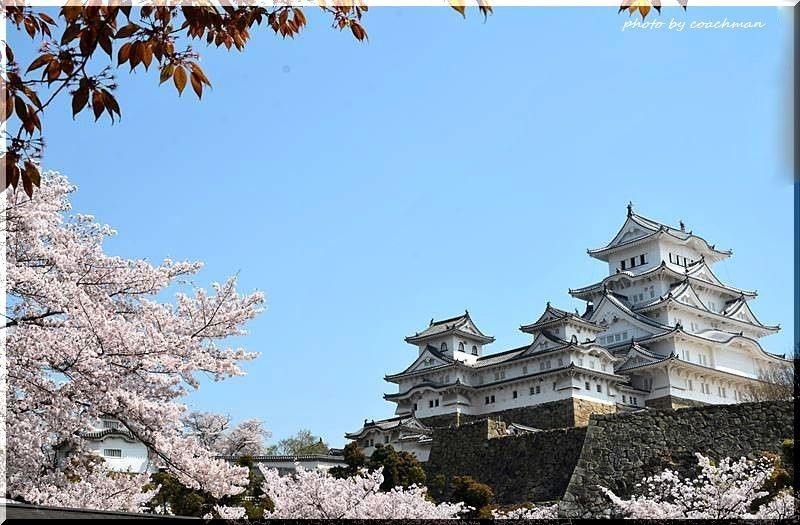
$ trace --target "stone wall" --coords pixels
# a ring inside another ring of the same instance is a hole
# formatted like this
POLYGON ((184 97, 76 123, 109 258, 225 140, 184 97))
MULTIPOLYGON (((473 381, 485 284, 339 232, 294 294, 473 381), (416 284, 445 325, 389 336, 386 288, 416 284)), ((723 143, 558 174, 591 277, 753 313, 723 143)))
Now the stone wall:
POLYGON ((506 504, 528 501, 548 501, 561 498, 571 477, 584 441, 585 428, 552 429, 519 436, 504 436, 505 424, 492 420, 482 420, 453 428, 434 430, 432 450, 425 466, 428 481, 433 482, 440 474, 447 482, 443 493, 448 494, 450 479, 454 476, 467 475, 492 487, 497 503, 506 504))
MULTIPOLYGON (((712 405, 665 411, 653 410, 593 416, 586 430, 585 439, 581 453, 560 505, 560 514, 564 517, 599 517, 610 513, 611 502, 599 491, 598 486, 604 486, 623 497, 629 497, 634 489, 634 485, 646 477, 670 468, 686 476, 694 477, 697 463, 695 451, 714 458, 752 456, 761 451, 782 452, 780 446, 784 438, 793 438, 794 420, 792 401, 772 401, 768 402, 727 405, 712 405)), ((541 454, 553 453, 542 448, 541 454)))
POLYGON ((692 407, 706 406, 708 404, 697 401, 669 395, 666 396, 646 401, 646 407, 662 410, 676 409, 692 407))
MULTIPOLYGON (((715 459, 757 454, 761 451, 783 452, 780 447, 784 439, 793 437, 794 419, 793 413, 794 403, 788 400, 730 405, 710 405, 673 410, 643 410, 632 412, 592 415, 587 427, 552 429, 519 436, 504 436, 505 425, 495 417, 433 431, 432 449, 425 468, 430 484, 440 476, 449 482, 453 476, 468 475, 493 487, 497 503, 504 504, 560 500, 560 512, 564 518, 609 516, 611 503, 596 487, 606 486, 622 497, 630 497, 635 484, 650 475, 672 468, 687 476, 694 476, 697 463, 694 453, 699 452, 715 459)), ((524 419, 525 412, 503 411, 506 424, 514 422, 534 426, 541 424, 539 418, 524 419)), ((570 409, 563 405, 550 412, 553 417, 570 409)), ((587 406, 573 405, 573 417, 587 406)))
MULTIPOLYGON (((488 413, 481 416, 460 415, 458 424, 464 424, 474 421, 486 419, 500 420, 509 423, 516 423, 540 429, 566 428, 578 426, 587 426, 591 413, 612 413, 616 411, 616 406, 574 398, 525 407, 514 408, 488 413)), ((449 414, 419 419, 424 424, 433 428, 451 427, 457 425, 455 414, 449 414)))

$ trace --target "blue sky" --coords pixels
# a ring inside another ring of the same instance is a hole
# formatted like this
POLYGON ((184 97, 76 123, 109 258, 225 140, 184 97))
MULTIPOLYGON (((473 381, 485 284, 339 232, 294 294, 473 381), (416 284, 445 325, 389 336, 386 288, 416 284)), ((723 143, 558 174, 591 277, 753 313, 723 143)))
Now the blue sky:
POLYGON ((487 351, 502 351, 529 340, 516 328, 537 318, 547 300, 565 309, 583 308, 566 290, 602 279, 606 265, 587 256, 585 250, 606 244, 623 222, 628 201, 643 215, 675 225, 678 221, 735 256, 717 266, 717 276, 736 286, 760 291, 752 307, 763 322, 782 325, 782 331, 761 341, 769 352, 791 352, 793 336, 792 180, 784 160, 788 37, 777 8, 715 9, 667 7, 660 19, 763 21, 768 27, 758 30, 620 30, 628 17, 612 8, 499 8, 485 23, 475 10, 465 20, 448 8, 374 8, 365 16, 368 44, 329 28, 327 19, 309 12, 309 27, 299 39, 283 41, 267 31, 256 32, 244 54, 201 48, 203 68, 214 85, 199 102, 188 89, 180 99, 171 85, 158 86, 158 72, 119 73, 122 122, 112 126, 83 114, 73 123, 66 98, 47 116, 45 168, 60 170, 79 186, 73 205, 119 230, 106 249, 123 256, 203 260, 207 265, 195 281, 204 287, 240 271, 240 290, 264 290, 269 309, 249 325, 250 335, 238 341, 262 355, 245 366, 248 376, 204 385, 188 400, 194 408, 228 413, 235 419, 261 417, 277 439, 307 427, 336 447, 367 418, 390 417, 393 408, 381 398, 394 387, 381 378, 404 368, 417 354, 402 338, 425 327, 430 320, 469 311, 481 330, 497 338, 487 351))

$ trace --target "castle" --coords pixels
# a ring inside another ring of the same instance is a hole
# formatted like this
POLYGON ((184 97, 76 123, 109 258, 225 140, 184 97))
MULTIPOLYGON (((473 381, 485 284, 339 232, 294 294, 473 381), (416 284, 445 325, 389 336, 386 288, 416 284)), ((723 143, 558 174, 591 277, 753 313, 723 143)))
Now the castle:
POLYGON ((513 421, 522 430, 585 426, 590 414, 650 408, 670 409, 709 404, 741 403, 771 368, 791 366, 791 361, 763 350, 758 339, 779 331, 779 326, 763 325, 756 317, 747 303, 758 294, 722 283, 712 272, 714 264, 732 255, 730 250, 720 250, 681 225, 676 229, 639 215, 629 203, 625 222, 610 242, 602 248, 588 250, 588 255, 608 264, 608 275, 602 281, 568 291, 573 297, 586 301, 585 312, 567 312, 548 304, 538 319, 519 328, 531 336, 531 342, 521 347, 484 356, 484 347, 495 340, 482 332, 468 314, 428 323, 428 327, 404 339, 418 348, 418 356, 405 370, 385 376, 386 381, 397 384, 397 391, 383 397, 396 404, 396 417, 378 421, 366 421, 360 430, 345 435, 370 455, 379 442, 413 453, 424 462, 431 448, 431 429, 487 417, 513 421))

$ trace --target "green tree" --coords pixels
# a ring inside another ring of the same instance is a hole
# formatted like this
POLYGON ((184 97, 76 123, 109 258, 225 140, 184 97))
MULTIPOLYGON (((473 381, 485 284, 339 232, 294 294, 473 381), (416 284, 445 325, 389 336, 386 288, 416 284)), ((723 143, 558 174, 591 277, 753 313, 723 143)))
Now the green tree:
POLYGON ((470 513, 470 518, 491 518, 491 508, 494 498, 493 490, 490 486, 483 483, 478 482, 469 476, 458 476, 453 477, 451 485, 452 489, 450 500, 453 502, 463 502, 467 505, 476 509, 470 513))
POLYGON ((302 455, 325 454, 329 453, 329 447, 327 443, 323 442, 323 438, 313 435, 309 429, 302 429, 294 435, 280 440, 275 450, 278 455, 302 455))
POLYGON ((214 516, 214 506, 219 505, 244 507, 249 519, 261 519, 265 509, 272 510, 273 506, 272 502, 262 489, 263 476, 253 461, 251 456, 242 456, 236 461, 236 465, 249 467, 249 483, 244 492, 233 496, 228 496, 221 498, 215 498, 208 493, 200 490, 188 488, 177 480, 173 475, 164 471, 152 475, 150 485, 145 489, 151 489, 158 485, 162 486, 158 492, 148 503, 147 507, 152 513, 167 510, 174 515, 202 517, 210 513, 214 516))
POLYGON ((335 477, 340 478, 350 477, 365 469, 371 472, 379 468, 383 469, 384 480, 380 487, 381 491, 388 491, 397 486, 407 488, 413 485, 424 485, 427 476, 421 464, 413 454, 403 451, 395 451, 391 445, 378 444, 372 455, 368 459, 355 442, 345 445, 343 454, 346 465, 332 468, 329 472, 335 477))
POLYGON ((368 459, 356 442, 351 442, 343 448, 343 456, 346 465, 331 468, 329 472, 332 476, 341 479, 351 477, 357 474, 363 469, 367 468, 368 459))

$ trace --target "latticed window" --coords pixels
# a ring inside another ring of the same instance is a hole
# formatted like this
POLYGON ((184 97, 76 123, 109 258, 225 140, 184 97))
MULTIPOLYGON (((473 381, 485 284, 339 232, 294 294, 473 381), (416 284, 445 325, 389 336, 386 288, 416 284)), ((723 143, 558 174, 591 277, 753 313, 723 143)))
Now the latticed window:
POLYGON ((107 457, 116 457, 121 458, 122 456, 122 450, 120 449, 104 449, 103 451, 103 455, 107 457))

